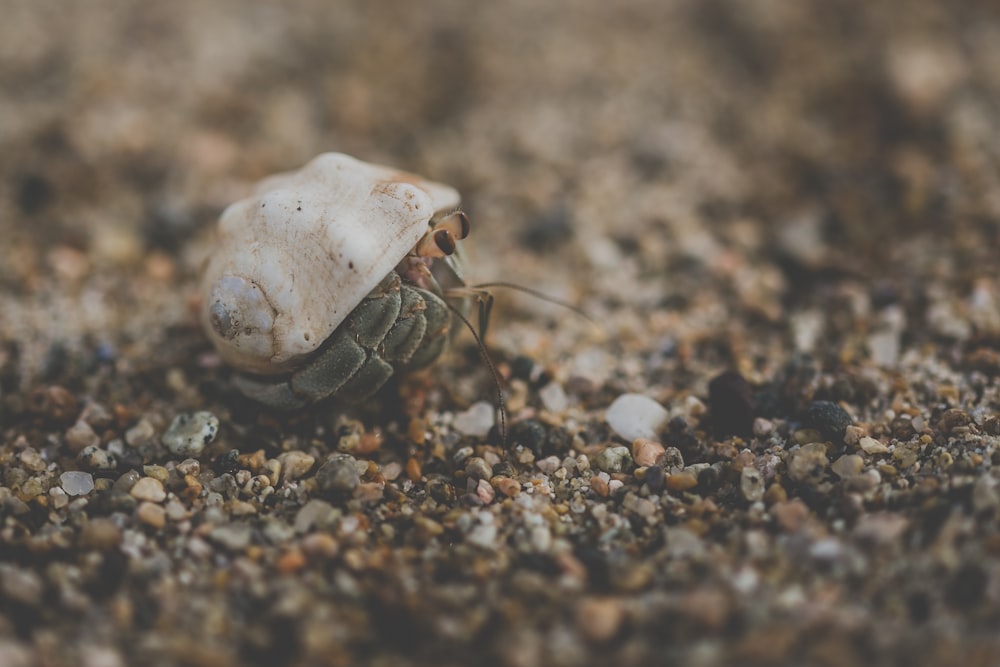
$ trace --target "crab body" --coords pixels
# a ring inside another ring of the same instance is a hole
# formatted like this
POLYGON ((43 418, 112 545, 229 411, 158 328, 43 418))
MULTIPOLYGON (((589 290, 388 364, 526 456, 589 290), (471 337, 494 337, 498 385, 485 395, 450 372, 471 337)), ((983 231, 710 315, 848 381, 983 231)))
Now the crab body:
POLYGON ((376 392, 395 371, 423 367, 439 356, 446 342, 451 317, 440 286, 430 266, 433 257, 445 257, 444 269, 457 276, 452 259, 456 241, 468 234, 468 223, 463 214, 453 214, 460 200, 456 190, 391 168, 368 164, 342 154, 322 154, 297 171, 264 179, 253 196, 230 205, 220 218, 217 249, 208 261, 202 283, 202 320, 221 357, 238 372, 234 383, 246 395, 276 409, 295 409, 331 396, 358 401, 376 392))

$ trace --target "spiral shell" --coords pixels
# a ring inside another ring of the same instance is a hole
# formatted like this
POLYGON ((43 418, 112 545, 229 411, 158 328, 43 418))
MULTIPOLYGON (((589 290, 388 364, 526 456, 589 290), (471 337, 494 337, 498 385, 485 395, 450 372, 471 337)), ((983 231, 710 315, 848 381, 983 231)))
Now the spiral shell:
POLYGON ((218 229, 218 247, 208 260, 202 283, 202 319, 207 333, 225 361, 237 369, 259 375, 280 375, 296 368, 322 345, 345 319, 414 248, 428 230, 432 217, 456 209, 460 197, 453 188, 387 167, 365 163, 346 155, 326 152, 296 171, 261 180, 253 196, 232 204, 222 214, 218 229))

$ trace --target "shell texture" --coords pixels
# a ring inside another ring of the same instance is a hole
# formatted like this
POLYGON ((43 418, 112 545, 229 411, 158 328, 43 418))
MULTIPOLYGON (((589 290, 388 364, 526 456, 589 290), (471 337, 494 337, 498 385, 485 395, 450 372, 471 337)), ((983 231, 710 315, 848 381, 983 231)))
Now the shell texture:
POLYGON ((238 369, 263 376, 287 374, 316 352, 348 316, 414 248, 427 231, 432 217, 456 209, 460 197, 453 188, 387 167, 365 163, 346 155, 326 152, 299 170, 261 180, 253 196, 230 205, 220 217, 217 250, 208 261, 203 280, 202 317, 207 333, 226 362, 238 369))

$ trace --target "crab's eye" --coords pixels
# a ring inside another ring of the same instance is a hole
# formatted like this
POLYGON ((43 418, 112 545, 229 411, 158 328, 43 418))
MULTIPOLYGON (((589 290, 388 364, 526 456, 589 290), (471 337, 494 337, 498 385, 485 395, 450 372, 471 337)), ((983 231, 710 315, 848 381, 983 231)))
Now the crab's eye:
POLYGON ((435 243, 440 251, 445 255, 450 255, 454 253, 456 248, 456 242, 452 233, 447 229, 438 229, 433 235, 435 243))
POLYGON ((456 240, 463 240, 470 234, 471 225, 468 217, 463 211, 456 211, 438 225, 438 229, 444 229, 450 231, 456 240))

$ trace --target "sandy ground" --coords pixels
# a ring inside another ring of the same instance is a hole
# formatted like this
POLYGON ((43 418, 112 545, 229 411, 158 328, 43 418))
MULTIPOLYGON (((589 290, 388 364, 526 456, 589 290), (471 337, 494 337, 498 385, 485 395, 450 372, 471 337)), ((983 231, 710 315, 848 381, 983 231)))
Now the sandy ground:
POLYGON ((464 665, 684 664, 689 665, 1000 664, 1000 494, 991 464, 1000 460, 1000 283, 1000 12, 989 3, 819 1, 431 2, 20 2, 6 1, 0 36, 0 665, 464 665), (581 307, 594 322, 540 300, 499 289, 487 342, 504 390, 508 438, 493 427, 494 384, 470 337, 461 335, 432 370, 393 382, 373 400, 352 408, 329 402, 288 415, 262 410, 239 395, 197 322, 198 272, 211 252, 217 214, 268 174, 294 168, 327 150, 396 166, 458 187, 473 226, 467 241, 471 282, 511 280, 581 307), (193 456, 180 455, 162 440, 176 415, 201 411, 218 419, 218 436, 193 456), (635 393, 653 399, 663 412, 607 415, 616 398, 635 393))

